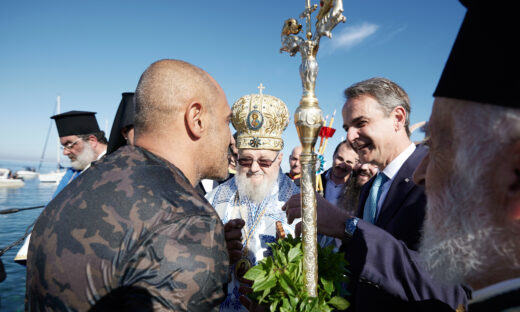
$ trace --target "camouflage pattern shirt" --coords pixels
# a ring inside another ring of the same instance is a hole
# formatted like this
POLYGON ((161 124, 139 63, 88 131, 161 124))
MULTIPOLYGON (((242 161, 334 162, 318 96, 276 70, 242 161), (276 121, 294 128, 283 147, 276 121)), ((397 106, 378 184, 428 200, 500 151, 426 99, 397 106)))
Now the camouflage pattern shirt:
POLYGON ((224 290, 228 281, 229 263, 222 222, 212 207, 191 185, 182 172, 169 162, 139 147, 127 146, 99 161, 66 187, 45 209, 34 227, 29 248, 27 267, 26 310, 34 311, 216 311, 225 297, 224 290))

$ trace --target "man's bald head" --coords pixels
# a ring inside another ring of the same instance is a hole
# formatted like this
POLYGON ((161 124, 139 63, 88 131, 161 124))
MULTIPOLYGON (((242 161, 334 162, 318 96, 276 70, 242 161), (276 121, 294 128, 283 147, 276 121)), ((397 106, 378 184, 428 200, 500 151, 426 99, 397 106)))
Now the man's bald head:
POLYGON ((213 109, 211 104, 213 99, 217 98, 222 91, 214 79, 201 68, 180 60, 165 59, 156 62, 148 67, 141 77, 135 92, 135 128, 137 137, 141 133, 159 133, 168 128, 172 123, 177 113, 182 112, 186 105, 193 101, 197 101, 210 111, 213 109))
POLYGON ((290 170, 290 175, 293 177, 299 175, 301 172, 300 155, 302 151, 302 146, 298 146, 294 147, 291 154, 289 158, 290 170))

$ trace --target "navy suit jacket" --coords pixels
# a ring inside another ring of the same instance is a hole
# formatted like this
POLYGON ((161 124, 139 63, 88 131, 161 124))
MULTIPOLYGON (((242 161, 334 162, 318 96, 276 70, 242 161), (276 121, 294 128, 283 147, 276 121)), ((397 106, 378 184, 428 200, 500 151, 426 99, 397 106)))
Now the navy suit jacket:
MULTIPOLYGON (((417 250, 420 238, 420 234, 425 215, 426 199, 423 187, 415 184, 412 179, 413 172, 427 153, 427 148, 419 144, 415 150, 403 164, 396 175, 389 190, 376 220, 375 225, 387 231, 397 239, 403 241, 411 250, 417 250)), ((365 204, 375 177, 366 183, 361 192, 357 216, 362 219, 365 204)))
POLYGON ((345 258, 349 263, 350 276, 349 289, 352 295, 346 298, 351 304, 349 311, 365 312, 380 311, 433 311, 437 312, 448 311, 467 311, 468 300, 471 290, 461 286, 447 286, 434 281, 423 267, 415 251, 408 249, 404 243, 378 227, 360 220, 350 241, 345 241, 341 249, 345 254, 345 258))
MULTIPOLYGON (((377 228, 369 224, 368 229, 373 229, 367 233, 361 229, 361 223, 355 233, 362 232, 367 235, 356 235, 352 242, 343 245, 341 250, 345 252, 345 258, 349 262, 350 278, 348 289, 351 294, 348 299, 352 304, 350 311, 404 311, 413 310, 411 302, 421 302, 419 311, 440 311, 451 310, 455 303, 462 303, 459 295, 456 299, 443 296, 437 300, 436 294, 432 294, 431 287, 424 290, 429 296, 415 295, 417 291, 412 289, 416 286, 422 289, 422 280, 416 285, 414 280, 410 281, 409 275, 413 276, 414 267, 410 269, 411 273, 407 272, 404 265, 411 260, 409 256, 398 258, 404 254, 395 250, 400 244, 412 250, 417 250, 419 243, 425 213, 426 199, 423 187, 415 184, 412 179, 413 172, 427 153, 427 148, 419 145, 403 164, 396 175, 388 192, 375 223, 377 228), (389 234, 397 240, 393 243, 388 241, 389 234), (399 294, 395 293, 395 289, 404 288, 399 294), (374 231, 379 235, 373 236, 374 231), (447 300, 449 304, 444 306, 447 300), (401 284, 405 280, 405 285, 401 284)), ((357 216, 362 219, 365 204, 375 177, 363 186, 360 198, 357 216)))

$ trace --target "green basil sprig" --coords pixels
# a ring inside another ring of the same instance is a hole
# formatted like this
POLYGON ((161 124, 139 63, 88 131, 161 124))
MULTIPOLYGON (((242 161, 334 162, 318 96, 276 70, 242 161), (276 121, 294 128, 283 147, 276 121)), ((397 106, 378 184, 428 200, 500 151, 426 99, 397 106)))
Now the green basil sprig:
POLYGON ((249 297, 263 304, 269 304, 270 311, 292 311, 324 311, 344 310, 348 308, 349 302, 343 298, 347 293, 344 285, 349 281, 346 275, 348 271, 346 267, 348 263, 344 258, 343 253, 333 253, 333 245, 322 249, 318 244, 318 274, 319 278, 318 289, 318 298, 308 297, 305 291, 303 275, 303 252, 301 238, 293 238, 290 234, 287 238, 279 240, 275 243, 268 243, 274 255, 265 258, 247 272, 243 277, 254 282, 252 287, 253 291, 249 297))

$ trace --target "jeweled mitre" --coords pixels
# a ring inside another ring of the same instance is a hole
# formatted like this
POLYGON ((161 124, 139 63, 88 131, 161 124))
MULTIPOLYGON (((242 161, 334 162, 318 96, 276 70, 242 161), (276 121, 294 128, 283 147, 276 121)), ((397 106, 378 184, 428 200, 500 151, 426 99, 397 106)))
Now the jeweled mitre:
POLYGON ((251 149, 282 150, 284 145, 282 137, 282 134, 288 125, 290 119, 288 109, 285 103, 280 99, 270 95, 264 94, 250 94, 242 97, 233 104, 232 111, 232 122, 234 127, 237 131, 236 147, 239 149, 251 149))

